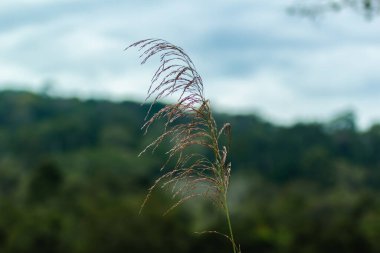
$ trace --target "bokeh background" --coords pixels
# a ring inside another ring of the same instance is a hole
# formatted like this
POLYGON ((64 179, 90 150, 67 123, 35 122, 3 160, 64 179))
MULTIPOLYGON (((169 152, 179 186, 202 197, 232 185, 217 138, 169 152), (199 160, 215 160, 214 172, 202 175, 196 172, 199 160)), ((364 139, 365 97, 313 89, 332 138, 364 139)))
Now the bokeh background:
POLYGON ((233 131, 231 159, 233 170, 230 197, 233 224, 243 252, 297 252, 302 253, 327 252, 380 252, 380 110, 380 37, 379 0, 306 1, 249 0, 227 1, 161 1, 35 0, 0 1, 0 252, 229 252, 229 244, 216 235, 196 235, 195 231, 226 230, 224 220, 213 206, 203 201, 189 202, 166 216, 161 216, 171 204, 170 194, 157 191, 140 216, 139 210, 148 188, 154 181, 164 160, 165 147, 138 159, 137 154, 161 131, 158 125, 145 137, 140 129, 149 104, 141 106, 157 61, 140 67, 137 51, 124 51, 125 47, 138 40, 153 37, 165 39, 185 49, 193 60, 204 80, 206 95, 211 101, 218 123, 231 122, 233 131))

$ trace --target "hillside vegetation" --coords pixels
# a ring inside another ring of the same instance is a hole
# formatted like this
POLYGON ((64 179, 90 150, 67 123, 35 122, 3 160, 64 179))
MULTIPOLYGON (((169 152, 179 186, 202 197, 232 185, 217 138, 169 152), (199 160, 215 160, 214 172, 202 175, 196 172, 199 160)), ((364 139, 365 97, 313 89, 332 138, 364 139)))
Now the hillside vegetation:
MULTIPOLYGON (((0 251, 5 253, 22 252, 71 252, 75 253, 126 252, 230 252, 225 240, 215 235, 197 235, 193 231, 214 230, 224 230, 220 215, 203 202, 190 202, 163 217, 162 215, 170 205, 170 195, 157 191, 141 214, 137 214, 148 189, 165 159, 161 147, 152 154, 137 158, 140 151, 162 130, 159 125, 154 126, 146 138, 140 129, 149 105, 141 106, 137 103, 55 98, 26 92, 4 91, 0 93, 0 251)), ((243 252, 278 253, 380 252, 380 125, 375 125, 365 131, 357 130, 353 113, 344 113, 325 123, 299 123, 288 127, 277 126, 254 115, 243 116, 223 114, 215 115, 219 123, 230 122, 232 126, 232 140, 231 159, 233 172, 230 196, 233 221, 243 252)), ((155 111, 163 105, 157 105, 155 111)))

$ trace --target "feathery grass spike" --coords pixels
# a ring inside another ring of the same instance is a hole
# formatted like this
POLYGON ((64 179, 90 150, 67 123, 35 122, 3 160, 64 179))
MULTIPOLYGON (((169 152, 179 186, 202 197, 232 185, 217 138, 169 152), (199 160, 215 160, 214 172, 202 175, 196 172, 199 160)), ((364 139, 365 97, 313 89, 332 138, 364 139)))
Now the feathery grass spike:
POLYGON ((162 174, 149 189, 141 208, 145 206, 153 191, 158 187, 171 189, 172 195, 176 202, 164 213, 166 214, 186 201, 195 197, 204 197, 211 200, 225 213, 229 236, 225 235, 231 243, 234 253, 241 252, 234 239, 227 201, 227 195, 229 183, 231 166, 227 158, 231 136, 231 126, 227 122, 219 131, 211 111, 210 102, 204 97, 203 83, 202 78, 198 73, 193 62, 183 49, 164 40, 158 39, 145 39, 137 42, 126 48, 137 47, 140 52, 141 64, 145 64, 150 58, 156 55, 160 55, 160 64, 152 78, 146 99, 153 99, 142 127, 146 132, 151 125, 159 120, 164 120, 164 132, 159 136, 140 153, 140 155, 149 150, 153 151, 165 140, 172 144, 167 153, 167 160, 162 169, 162 174), (169 96, 176 98, 176 103, 167 105, 154 114, 150 116, 153 105, 160 100, 169 96), (220 139, 222 133, 227 134, 228 146, 221 146, 220 139), (176 162, 175 166, 169 169, 165 168, 173 158, 176 162), (203 154, 208 152, 214 155, 212 159, 203 154), (203 150, 198 152, 193 150, 203 150))

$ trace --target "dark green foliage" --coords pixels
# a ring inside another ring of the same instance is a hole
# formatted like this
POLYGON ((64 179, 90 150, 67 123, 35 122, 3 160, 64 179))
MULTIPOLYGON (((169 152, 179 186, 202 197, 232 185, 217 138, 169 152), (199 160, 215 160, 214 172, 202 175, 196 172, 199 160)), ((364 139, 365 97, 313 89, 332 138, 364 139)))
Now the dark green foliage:
MULTIPOLYGON (((92 252, 229 252, 229 247, 223 238, 213 234, 199 236, 192 232, 210 229, 224 230, 225 221, 206 204, 191 201, 163 218, 163 214, 171 202, 169 195, 158 191, 148 203, 142 215, 138 216, 138 211, 146 194, 146 190, 153 182, 164 159, 161 149, 141 159, 136 158, 138 154, 160 131, 159 127, 152 126, 151 131, 146 138, 142 138, 141 125, 147 108, 131 102, 116 103, 105 101, 81 101, 73 99, 52 98, 24 92, 0 92, 0 252, 10 253, 17 252, 92 252)), ((365 131, 357 131, 353 114, 346 113, 327 123, 301 123, 286 127, 276 126, 255 116, 215 115, 217 122, 231 122, 233 137, 231 159, 234 170, 230 190, 231 212, 236 234, 244 252, 277 253, 318 253, 322 252, 369 253, 380 251, 380 125, 375 125, 365 131)), ((157 111, 163 105, 158 105, 153 110, 157 111)))
POLYGON ((62 173, 55 164, 50 162, 46 162, 41 165, 36 169, 34 169, 31 176, 30 175, 30 180, 28 190, 28 198, 33 202, 43 202, 50 198, 56 197, 60 189, 63 182, 63 177, 62 173))

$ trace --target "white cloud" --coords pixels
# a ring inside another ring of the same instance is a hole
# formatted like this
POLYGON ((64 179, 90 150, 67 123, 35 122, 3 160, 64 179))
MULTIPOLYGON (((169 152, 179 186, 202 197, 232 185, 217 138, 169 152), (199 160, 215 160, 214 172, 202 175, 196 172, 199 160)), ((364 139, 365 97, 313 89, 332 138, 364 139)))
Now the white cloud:
POLYGON ((369 22, 349 12, 329 16, 315 23, 308 20, 287 16, 285 12, 286 0, 260 1, 241 0, 232 2, 226 1, 110 1, 83 1, 65 0, 52 2, 45 0, 18 0, 0 2, 0 83, 12 81, 28 83, 34 88, 47 80, 56 80, 56 91, 84 96, 105 96, 119 99, 124 96, 143 98, 155 64, 140 68, 134 51, 122 52, 123 48, 129 43, 148 37, 161 37, 181 46, 190 54, 204 78, 207 92, 216 105, 227 110, 258 110, 285 123, 298 118, 324 117, 347 107, 357 109, 361 124, 365 125, 380 114, 367 106, 378 107, 376 94, 380 94, 380 88, 376 88, 380 80, 380 72, 376 70, 380 64, 380 35, 378 31, 380 20, 369 22))

